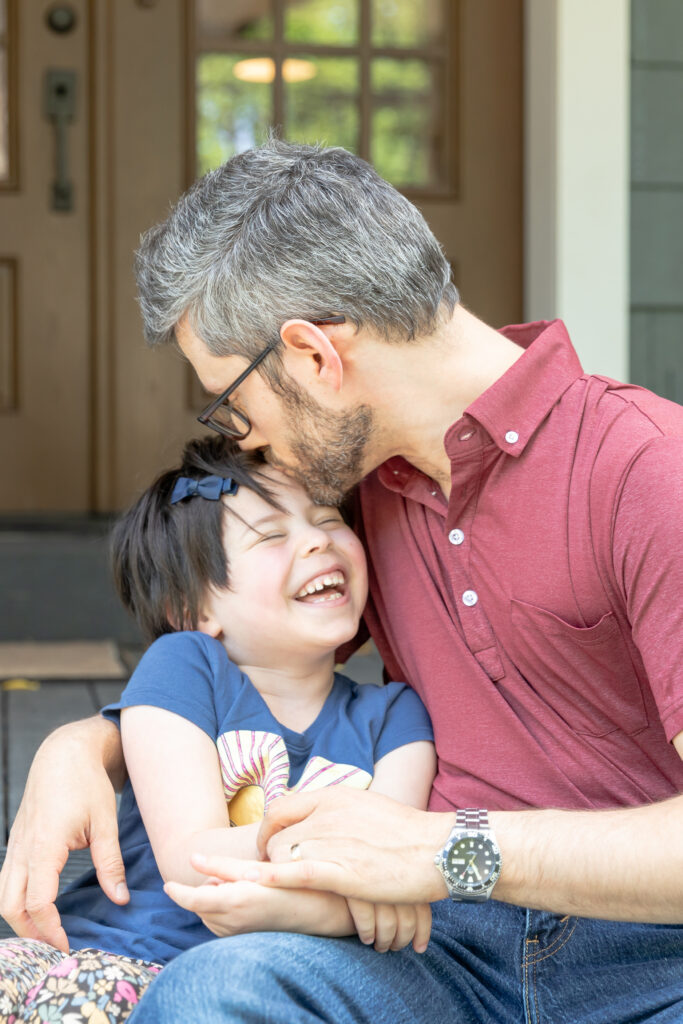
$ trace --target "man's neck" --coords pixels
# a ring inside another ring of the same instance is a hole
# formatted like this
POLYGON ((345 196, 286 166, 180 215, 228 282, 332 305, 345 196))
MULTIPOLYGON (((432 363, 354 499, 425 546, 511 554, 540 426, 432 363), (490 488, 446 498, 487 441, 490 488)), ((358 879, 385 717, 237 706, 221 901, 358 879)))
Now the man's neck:
POLYGON ((435 481, 448 498, 450 490, 450 463, 443 441, 446 432, 472 403, 510 368, 523 352, 520 347, 458 305, 449 321, 428 338, 408 343, 382 346, 383 367, 377 366, 375 379, 382 380, 381 392, 370 397, 378 422, 377 443, 374 453, 376 466, 391 456, 400 455, 435 481))

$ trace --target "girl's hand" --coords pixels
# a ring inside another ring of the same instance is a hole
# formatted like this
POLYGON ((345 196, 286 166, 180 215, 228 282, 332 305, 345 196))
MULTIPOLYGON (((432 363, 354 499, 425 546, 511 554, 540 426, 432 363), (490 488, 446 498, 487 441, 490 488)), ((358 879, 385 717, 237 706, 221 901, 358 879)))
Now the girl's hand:
POLYGON ((198 915, 207 928, 217 936, 222 937, 257 931, 286 930, 295 931, 296 919, 300 904, 300 894, 295 891, 268 890, 250 881, 230 882, 211 882, 197 887, 174 882, 165 883, 164 889, 168 896, 182 907, 198 915))
POLYGON ((206 883, 197 887, 169 881, 164 887, 167 895, 182 907, 198 915, 207 928, 219 937, 259 931, 288 931, 332 937, 354 934, 353 922, 345 899, 336 895, 320 892, 266 888, 249 881, 227 882, 214 875, 206 883))
POLYGON ((375 949, 379 952, 395 951, 403 948, 412 942, 415 952, 422 953, 426 950, 431 932, 431 908, 429 904, 374 904, 366 901, 349 898, 347 904, 360 940, 365 944, 373 944, 375 949))

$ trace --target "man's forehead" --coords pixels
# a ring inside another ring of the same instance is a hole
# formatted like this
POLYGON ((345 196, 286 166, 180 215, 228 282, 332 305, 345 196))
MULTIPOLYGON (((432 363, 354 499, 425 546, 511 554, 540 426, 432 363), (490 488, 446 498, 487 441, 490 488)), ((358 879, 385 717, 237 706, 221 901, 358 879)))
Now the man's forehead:
POLYGON ((220 394, 238 374, 246 360, 238 355, 217 356, 211 353, 206 344, 193 330, 185 317, 176 325, 175 338, 178 348, 193 367, 206 392, 220 394))

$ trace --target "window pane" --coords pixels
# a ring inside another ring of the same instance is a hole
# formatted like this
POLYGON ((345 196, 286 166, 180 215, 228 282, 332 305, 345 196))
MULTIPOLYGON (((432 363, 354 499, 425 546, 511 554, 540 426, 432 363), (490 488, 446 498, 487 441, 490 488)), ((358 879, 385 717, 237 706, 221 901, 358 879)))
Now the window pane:
POLYGON ((218 37, 226 41, 255 40, 269 40, 273 38, 273 20, 270 0, 232 0, 228 3, 224 0, 195 0, 196 20, 197 32, 200 37, 218 37))
POLYGON ((235 55, 221 54, 203 54, 197 58, 197 170, 198 176, 216 167, 234 155, 263 141, 272 118, 271 83, 274 76, 274 64, 271 57, 245 58, 244 54, 235 55))
POLYGON ((294 42, 324 45, 354 45, 358 38, 359 0, 286 0, 284 23, 284 34, 286 42, 294 42))
POLYGON ((327 145, 338 145, 356 152, 359 144, 358 61, 354 58, 330 58, 307 56, 296 59, 302 64, 307 63, 314 74, 307 80, 287 80, 287 61, 283 66, 285 98, 285 135, 291 141, 310 143, 323 142, 327 145))
POLYGON ((440 98, 443 94, 437 66, 424 60, 376 58, 371 64, 372 108, 371 137, 371 159, 379 174, 398 187, 421 187, 438 185, 442 180, 441 155, 442 151, 440 98))
POLYGON ((441 42, 445 34, 445 13, 443 0, 371 0, 372 42, 373 46, 392 47, 416 47, 441 42))

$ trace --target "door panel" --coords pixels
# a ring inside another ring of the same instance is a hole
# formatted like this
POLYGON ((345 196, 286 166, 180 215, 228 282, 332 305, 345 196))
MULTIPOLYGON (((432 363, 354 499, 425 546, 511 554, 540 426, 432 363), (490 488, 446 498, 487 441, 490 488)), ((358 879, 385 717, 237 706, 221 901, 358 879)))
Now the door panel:
POLYGON ((16 33, 10 40, 17 58, 16 95, 12 98, 18 114, 18 172, 14 189, 0 189, 0 262, 4 269, 0 339, 6 371, 5 403, 0 413, 0 459, 3 469, 0 510, 7 512, 82 511, 90 507, 89 478, 90 327, 88 133, 88 15, 86 0, 73 2, 77 23, 72 33, 57 34, 49 29, 43 16, 50 5, 40 0, 24 0, 16 5, 16 33), (65 126, 68 176, 73 187, 73 210, 53 210, 51 196, 55 174, 55 128, 44 115, 44 73, 49 68, 72 70, 76 76, 76 109, 73 121, 65 126))
POLYGON ((96 507, 101 510, 121 508, 146 486, 159 471, 175 461, 183 441, 200 430, 186 401, 187 381, 186 364, 174 350, 149 350, 144 343, 133 275, 133 255, 142 232, 164 217, 187 184, 185 129, 187 3, 183 0, 166 0, 157 4, 97 0, 92 34, 95 108, 94 179, 96 183, 95 226, 97 281, 96 326, 96 399, 94 412, 98 457, 94 466, 96 507))

